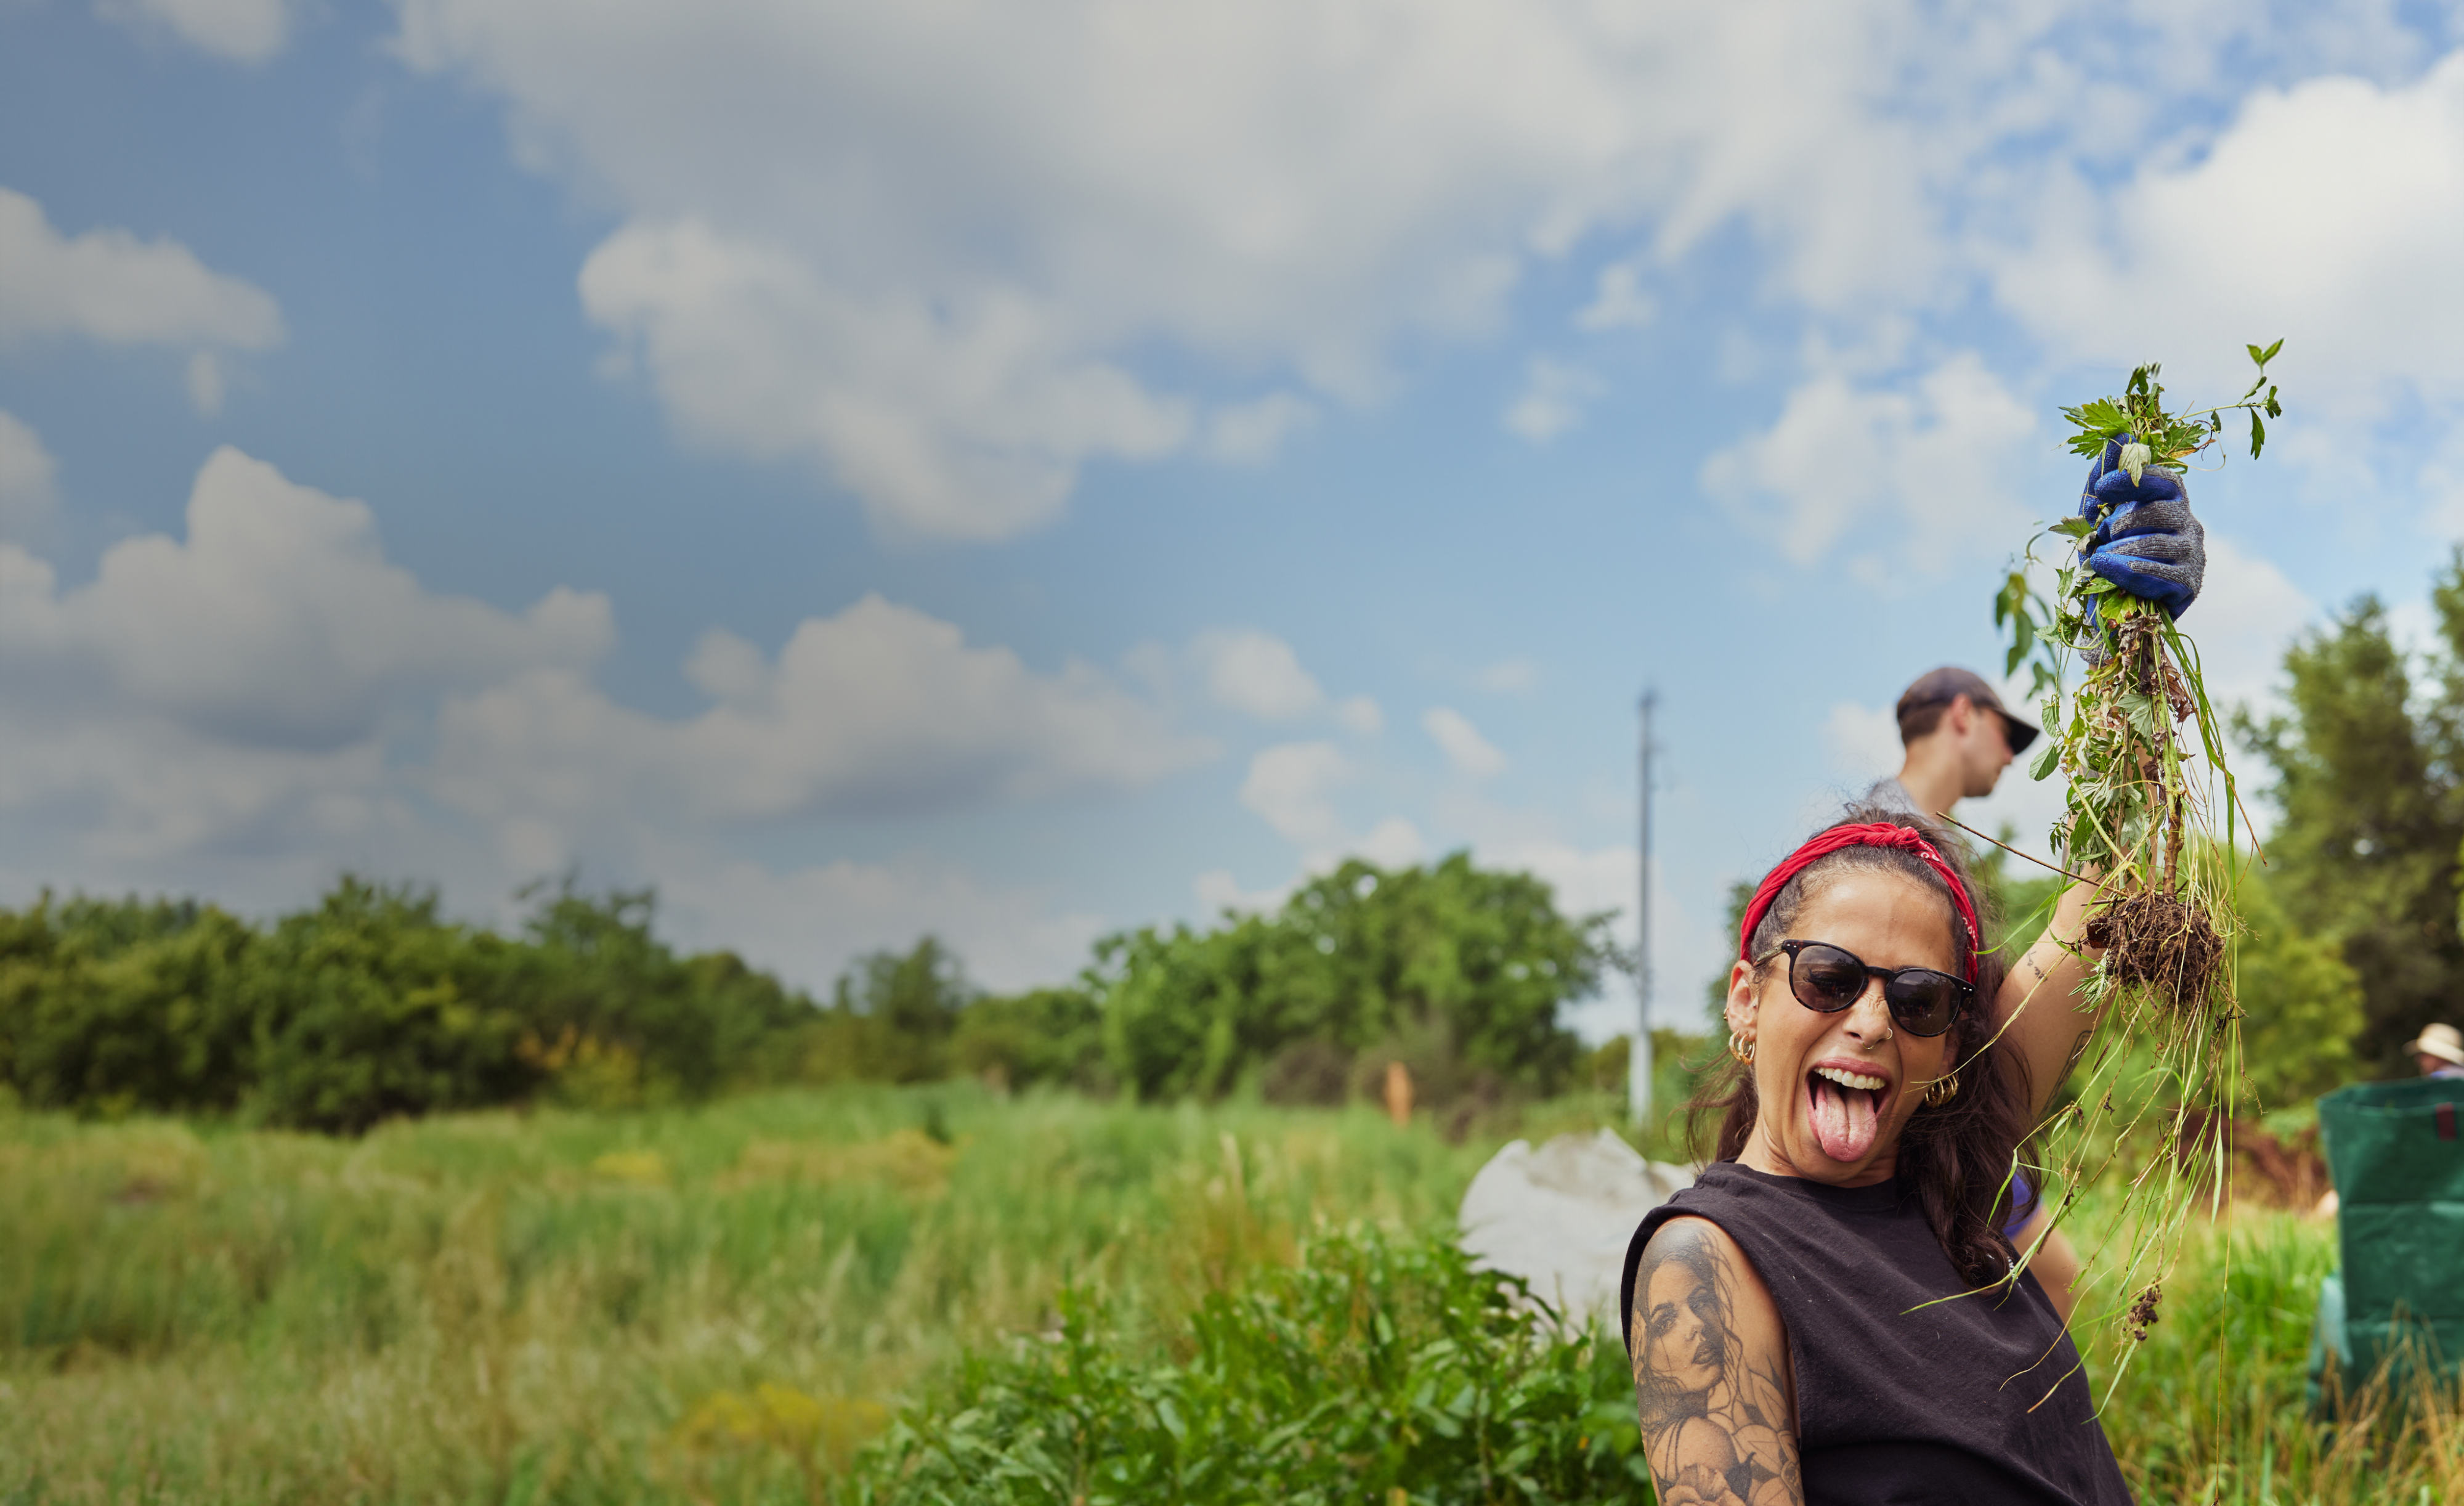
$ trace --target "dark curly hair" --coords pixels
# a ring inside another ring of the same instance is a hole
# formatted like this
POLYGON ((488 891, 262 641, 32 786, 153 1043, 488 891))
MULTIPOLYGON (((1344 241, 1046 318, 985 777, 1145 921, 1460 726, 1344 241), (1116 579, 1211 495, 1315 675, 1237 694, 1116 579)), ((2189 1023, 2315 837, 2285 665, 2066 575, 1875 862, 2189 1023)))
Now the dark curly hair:
MULTIPOLYGON (((1758 978, 1767 975, 1806 903, 1846 874, 1876 871, 1899 875, 1941 897, 1958 968, 1965 975, 1973 962, 1978 1005, 1961 1015, 1951 1031, 1959 1094, 1947 1104, 1920 1106, 1902 1131, 1898 1152, 1899 1176, 1913 1186, 1933 1231, 1952 1265, 1975 1288, 2007 1279, 2015 1251, 2000 1230, 2010 1214, 2004 1190, 2015 1148, 2024 1137, 2029 1090, 2025 1068, 2012 1052, 1998 1052, 1983 1061, 1993 1030, 1992 1008, 2008 966, 1998 953, 1974 951, 1941 873, 1908 851, 1859 845, 1815 859, 1779 891, 1749 940, 1758 978)), ((1693 1153, 1700 1159, 1705 1126, 1717 1121, 1712 1160, 1737 1160, 1756 1121, 1759 1104, 1751 1068, 1732 1060, 1687 1106, 1693 1153)), ((1902 809, 1859 804, 1830 827, 1876 822, 1901 826, 1925 834, 1966 887, 1982 923, 1991 929, 1990 899, 1970 879, 1966 854, 1902 809)))

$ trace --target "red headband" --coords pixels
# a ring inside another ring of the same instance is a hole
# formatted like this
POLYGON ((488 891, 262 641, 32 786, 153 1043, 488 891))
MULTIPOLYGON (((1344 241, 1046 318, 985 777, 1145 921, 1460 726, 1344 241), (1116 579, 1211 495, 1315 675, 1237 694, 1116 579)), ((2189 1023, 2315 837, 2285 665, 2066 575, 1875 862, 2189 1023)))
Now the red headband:
POLYGON ((1937 871, 1947 883, 1955 907, 1970 937, 1971 954, 1967 971, 1969 983, 1977 982, 1977 954, 1982 945, 1975 913, 1965 885, 1934 846, 1914 830, 1886 822, 1837 826, 1814 836, 1773 869, 1760 884, 1746 911, 1740 934, 1739 960, 1752 962, 1749 941, 1783 886, 1821 857, 1853 846, 1890 848, 1911 852, 1937 871))

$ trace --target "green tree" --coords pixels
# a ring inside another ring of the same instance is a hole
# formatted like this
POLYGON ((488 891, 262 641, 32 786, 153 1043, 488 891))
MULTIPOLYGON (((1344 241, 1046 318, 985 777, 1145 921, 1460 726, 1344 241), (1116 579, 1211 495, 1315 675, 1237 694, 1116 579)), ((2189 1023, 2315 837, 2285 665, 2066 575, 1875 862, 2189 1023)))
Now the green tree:
POLYGON ((2399 1071, 2401 1044, 2428 1021, 2453 1014, 2455 981, 2464 975, 2464 941, 2458 935, 2456 870, 2464 825, 2457 775, 2464 764, 2464 687, 2456 658, 2464 644, 2464 550, 2443 573, 2434 592, 2444 641, 2431 666, 2437 687, 2427 709, 2416 714, 2414 677, 2387 631, 2386 610, 2374 596, 2363 596, 2326 626, 2298 639, 2285 654, 2287 709, 2266 720, 2238 719, 2241 739, 2264 759, 2276 777, 2271 796, 2280 814, 2266 845, 2284 913, 2297 927, 2334 941, 2360 983, 2364 1022, 2357 1052, 2364 1064, 2399 1071))
POLYGON ((1432 866, 1389 870, 1355 859, 1300 888, 1275 917, 1242 917, 1210 933, 1147 928, 1102 941, 1087 985, 1103 1011, 1106 1055, 1118 1079, 1147 1097, 1220 1094, 1287 1047, 1311 1041, 1352 1054, 1384 1039, 1439 1036, 1465 1068, 1531 1091, 1550 1092, 1564 1084, 1581 1052, 1578 1041, 1556 1023, 1561 1006, 1595 991, 1610 957, 1603 917, 1565 918, 1546 882, 1527 874, 1478 869, 1460 852, 1432 866))
POLYGON ((977 1075, 995 1075, 1013 1088, 1048 1082, 1101 1095, 1116 1089, 1103 1053, 1103 1014, 1093 996, 1080 987, 1046 987, 1007 996, 986 996, 970 1003, 959 1012, 950 1042, 950 1060, 957 1071, 977 1075))
POLYGON ((0 913, 0 1075, 31 1105, 117 1114, 142 1109, 173 1112, 225 1112, 237 1106, 251 1078, 256 1030, 240 980, 252 967, 258 938, 246 924, 211 906, 77 899, 55 907, 48 896, 25 913, 0 913))
POLYGON ((836 981, 831 1006, 805 1029, 802 1074, 811 1080, 929 1081, 947 1076, 952 1065, 952 1042, 962 1015, 978 997, 956 954, 936 938, 927 934, 908 952, 879 951, 859 959, 836 981))
POLYGON ((2262 1113, 2303 1101, 2350 1081, 2355 1074, 2354 1042, 2364 1026, 2362 983, 2333 940, 2310 934, 2295 924, 2277 897, 2278 882, 2255 866, 2246 870, 2238 891, 2238 908, 2248 931, 2234 950, 2237 997, 2246 1016, 2241 1025, 2245 1065, 2262 1113))
POLYGON ((246 1107, 265 1122, 356 1134, 385 1118, 508 1101, 537 1086, 539 1071, 517 1052, 529 1021, 501 986, 509 957, 500 939, 441 919, 435 891, 378 886, 346 875, 314 910, 284 918, 253 947, 237 985, 258 1034, 246 1107))

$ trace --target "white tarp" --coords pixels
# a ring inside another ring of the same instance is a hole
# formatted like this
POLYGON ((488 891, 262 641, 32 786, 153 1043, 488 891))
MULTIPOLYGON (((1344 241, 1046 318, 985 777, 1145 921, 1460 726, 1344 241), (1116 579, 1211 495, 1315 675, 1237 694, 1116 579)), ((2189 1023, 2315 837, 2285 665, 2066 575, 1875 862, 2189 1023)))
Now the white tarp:
POLYGON ((1622 1263, 1628 1241, 1644 1213, 1695 1180, 1687 1167, 1647 1161, 1605 1127, 1592 1136, 1559 1135, 1535 1151, 1527 1141, 1516 1140, 1500 1150, 1477 1174, 1464 1194, 1458 1216, 1462 1247, 1485 1268, 1524 1277, 1534 1292, 1578 1319, 1590 1312, 1615 1322, 1622 1263))

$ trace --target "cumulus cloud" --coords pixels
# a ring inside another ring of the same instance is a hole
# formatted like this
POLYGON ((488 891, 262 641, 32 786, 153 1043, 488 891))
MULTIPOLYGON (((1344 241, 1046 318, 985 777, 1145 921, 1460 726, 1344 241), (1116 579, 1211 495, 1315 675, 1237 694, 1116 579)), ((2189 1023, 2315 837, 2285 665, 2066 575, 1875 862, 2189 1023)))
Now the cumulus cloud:
MULTIPOLYGON (((1070 492, 1079 463, 1094 457, 1148 458, 1181 447, 1195 422, 1185 402, 1155 394, 1118 365, 1076 352, 1050 309, 993 289, 979 297, 862 296, 827 283, 789 253, 688 219, 630 224, 593 253, 580 276, 583 305, 595 320, 637 343, 671 411, 691 434, 760 455, 807 454, 867 504, 885 532, 954 539, 1001 539, 1049 520, 1070 492)), ((1241 440, 1265 447, 1274 427, 1252 419, 1241 440)))
POLYGON ((1528 365, 1524 389, 1504 412, 1502 421, 1510 432, 1534 444, 1546 443, 1579 425, 1585 408, 1604 391, 1603 384, 1594 374, 1580 367, 1547 358, 1535 358, 1528 365))
POLYGON ((780 871, 750 861, 717 861, 687 850, 658 862, 663 931, 688 946, 729 947, 817 990, 859 955, 887 948, 904 949, 928 933, 938 938, 963 958, 971 981, 995 990, 1015 990, 1069 978, 1087 963, 1092 942, 1111 926, 1094 913, 1053 909, 1050 896, 1035 888, 997 888, 960 868, 914 860, 878 864, 847 860, 780 871))
POLYGON ((165 31, 205 53, 235 63, 261 63, 279 52, 288 38, 292 16, 285 0, 98 0, 97 11, 108 18, 141 32, 165 31))
POLYGON ((1508 658, 1481 669, 1474 677, 1474 683, 1482 690, 1494 694, 1519 694, 1529 692, 1537 685, 1540 675, 1540 666, 1529 658, 1508 658))
MULTIPOLYGON (((36 883, 204 890, 233 903, 297 904, 341 868, 440 879, 466 905, 568 866, 662 890, 673 934, 693 944, 725 944, 818 986, 851 954, 935 931, 960 947, 984 981, 1008 986, 1066 975, 1104 922, 1033 885, 1001 887, 930 855, 781 866, 743 856, 739 839, 786 818, 867 822, 887 814, 1039 799, 1145 783, 1209 751, 1104 673, 1077 663, 1042 671, 925 614, 873 597, 801 625, 774 653, 721 631, 706 635, 683 669, 709 705, 696 715, 656 716, 615 702, 589 675, 616 639, 608 600, 560 587, 522 611, 438 593, 385 558, 370 508, 287 479, 273 467, 226 447, 199 470, 182 535, 142 534, 107 548, 90 584, 63 587, 53 565, 15 543, 0 543, 0 882, 21 897, 36 883)), ((11 450, 14 430, 0 422, 0 474, 42 472, 11 450)))
POLYGON ((203 466, 188 501, 187 538, 142 534, 110 546, 89 585, 63 590, 52 566, 18 544, 0 544, 0 802, 22 844, 31 831, 51 831, 85 859, 164 865, 205 853, 301 857, 311 867, 332 864, 371 842, 417 844, 406 788, 387 762, 388 737, 417 730, 436 697, 541 666, 583 666, 604 652, 613 634, 605 599, 559 589, 521 614, 429 592, 384 558, 367 507, 291 483, 265 464, 225 448, 203 466))
MULTIPOLYGON (((591 257, 582 287, 591 316, 633 344, 668 407, 689 432, 744 454, 814 456, 891 526, 944 537, 998 538, 1051 518, 1085 463, 1202 451, 1231 457, 1267 453, 1321 399, 1357 403, 1385 389, 1397 344, 1494 330, 1526 271, 1593 240, 1619 248, 1578 323, 1595 331, 1647 325, 1659 275, 1731 227, 1768 250, 1771 290, 1809 308, 1845 316, 1938 299, 1957 252, 1937 190, 2012 136, 2044 134, 2075 80, 2034 78, 2028 44, 2064 18, 1947 16, 1893 5, 1615 8, 1560 0, 1513 7, 1378 0, 1331 11, 1301 0, 1225 0, 1151 11, 1067 0, 1027 13, 983 0, 888 9, 847 1, 405 0, 399 55, 503 100, 520 157, 605 197, 627 218, 591 257)), ((1516 432, 1541 438, 1573 422, 1589 379, 1551 365, 1513 410, 1516 432)))
POLYGON ((2248 373, 2240 343, 2286 340, 2285 371, 2299 373, 2304 400, 2365 404, 2400 381, 2450 399, 2464 395, 2464 289, 2454 277, 2454 248, 2464 244, 2464 52, 2456 52, 2405 84, 2332 76, 2255 91, 2202 153, 2159 155, 2107 195, 2069 172, 2056 171, 2024 238, 2004 247, 1993 269, 1999 300, 2062 354, 2122 366, 2165 350, 2170 376, 2221 399, 2236 395, 2248 373))
POLYGON ((432 786, 441 798, 474 816, 577 835, 602 822, 657 814, 723 825, 813 816, 885 816, 1147 783, 1209 752, 1102 673, 1079 663, 1038 674, 1004 648, 969 646, 957 627, 870 595, 832 617, 804 620, 773 660, 730 634, 708 636, 689 666, 693 682, 716 702, 689 720, 662 720, 619 704, 570 670, 546 667, 447 702, 438 716, 432 786))
POLYGON ((215 356, 210 351, 198 351, 192 355, 185 373, 186 384, 192 405, 201 415, 211 416, 219 412, 226 392, 226 378, 215 356))
POLYGON ((1354 695, 1335 705, 1333 714, 1341 726, 1358 736, 1373 737, 1382 732, 1385 724, 1384 714, 1378 702, 1368 695, 1354 695))
POLYGON ((53 226, 39 202, 24 194, 0 187, 0 341, 36 336, 78 335, 114 344, 209 344, 244 349, 268 348, 283 340, 283 323, 275 299, 251 283, 207 269, 185 245, 167 238, 143 242, 124 229, 97 229, 67 237, 53 226))
POLYGON ((2221 708, 2242 701, 2260 702, 2270 698, 2281 670, 2284 647, 2295 634, 2318 619, 2318 604, 2272 562, 2209 523, 2206 538, 2209 560, 2205 588, 2179 626, 2200 648, 2203 673, 2211 700, 2221 708))
POLYGON ((1821 732, 1836 772, 1855 780, 1871 781, 1895 773, 1904 755, 1894 709, 1869 707, 1851 701, 1835 702, 1826 716, 1821 732))
POLYGON ((23 539, 52 520, 57 505, 56 478, 57 465, 34 431, 12 414, 0 410, 0 538, 23 539))
POLYGON ((471 600, 435 596, 384 557, 369 508, 288 481, 271 466, 225 446, 201 468, 187 511, 187 538, 138 535, 107 549, 91 585, 61 593, 50 566, 18 549, 0 555, 0 655, 25 685, 62 698, 105 697, 169 717, 194 730, 235 744, 325 752, 369 739, 392 705, 444 690, 484 684, 533 667, 580 668, 613 644, 613 619, 606 598, 556 589, 520 616, 471 600))
POLYGON ((1265 819, 1284 838, 1305 848, 1323 849, 1341 844, 1345 828, 1331 801, 1332 790, 1353 775, 1352 763, 1336 745, 1323 741, 1276 744, 1256 752, 1239 794, 1243 804, 1265 819))
POLYGON ((2028 518, 2003 481, 2035 427, 2032 413, 1973 353, 1961 352, 1943 361, 1903 388, 1864 388, 1838 374, 1821 375, 1793 390, 1772 427, 1716 453, 1703 463, 1701 483, 1750 529, 1766 537, 1791 561, 1805 565, 1856 533, 1889 524, 1888 553, 1937 565, 1964 545, 2006 543, 2028 518))
POLYGON ((1451 708, 1441 706, 1429 709, 1422 717, 1422 728, 1437 742, 1452 766, 1460 773, 1475 779, 1491 777, 1504 771, 1508 764, 1505 754, 1488 742, 1469 720, 1451 708))
POLYGON ((1205 679, 1209 694, 1221 704, 1265 720, 1287 720, 1317 708, 1326 699, 1317 681, 1303 668, 1288 644, 1274 635, 1254 630, 1210 631, 1198 637, 1192 651, 1205 679))

